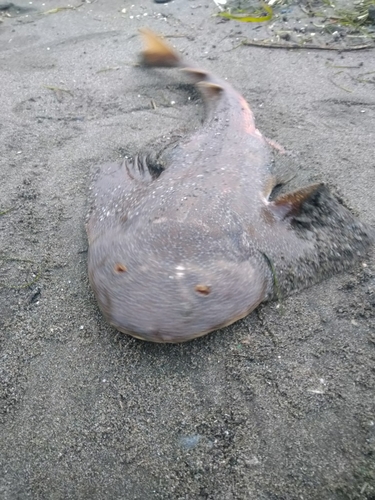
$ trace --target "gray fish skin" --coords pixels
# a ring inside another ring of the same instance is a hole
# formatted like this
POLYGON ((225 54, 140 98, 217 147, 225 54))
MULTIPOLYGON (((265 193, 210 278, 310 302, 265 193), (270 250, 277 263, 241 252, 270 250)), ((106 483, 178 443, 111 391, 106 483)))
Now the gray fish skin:
MULTIPOLYGON (((331 271, 339 270, 344 264, 331 265, 329 255, 321 256, 315 247, 321 224, 312 222, 307 230, 298 228, 297 216, 303 205, 322 197, 326 191, 321 185, 314 185, 271 202, 268 198, 275 183, 271 170, 270 154, 267 143, 255 126, 252 113, 244 99, 225 81, 192 66, 186 70, 194 78, 208 105, 207 116, 202 128, 169 152, 163 172, 156 171, 146 157, 139 156, 120 164, 107 164, 102 167, 93 187, 93 205, 87 226, 89 244, 88 261, 89 278, 102 312, 110 323, 119 330, 141 339, 156 342, 184 342, 230 324, 247 315, 265 300, 318 280, 331 271)), ((143 55, 143 62, 152 66, 185 66, 183 62, 162 40, 148 30, 144 30, 147 47, 143 55)), ((366 230, 358 223, 365 241, 356 246, 349 244, 351 256, 368 247, 366 230)))

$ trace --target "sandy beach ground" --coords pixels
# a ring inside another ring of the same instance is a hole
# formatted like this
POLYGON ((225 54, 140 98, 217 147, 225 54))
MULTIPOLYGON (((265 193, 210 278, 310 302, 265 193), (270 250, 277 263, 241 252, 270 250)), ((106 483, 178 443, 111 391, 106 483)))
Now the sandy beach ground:
POLYGON ((275 303, 264 304, 254 313, 230 327, 183 345, 150 345, 114 331, 103 319, 88 282, 85 222, 89 187, 98 165, 147 148, 160 139, 181 137, 198 127, 204 108, 176 70, 146 71, 134 65, 141 45, 137 29, 145 25, 169 37, 169 41, 192 60, 226 78, 248 99, 261 131, 292 153, 281 159, 295 174, 290 188, 318 181, 326 182, 363 221, 375 226, 375 88, 370 76, 375 70, 374 51, 291 50, 238 46, 242 36, 265 38, 267 26, 219 21, 214 2, 207 0, 177 0, 162 6, 148 0, 84 2, 79 8, 44 12, 67 5, 58 0, 28 2, 19 0, 0 21, 0 310, 1 346, 0 369, 1 422, 0 445, 0 498, 5 499, 66 499, 363 500, 375 500, 375 259, 373 251, 350 270, 283 300, 282 309, 275 303))

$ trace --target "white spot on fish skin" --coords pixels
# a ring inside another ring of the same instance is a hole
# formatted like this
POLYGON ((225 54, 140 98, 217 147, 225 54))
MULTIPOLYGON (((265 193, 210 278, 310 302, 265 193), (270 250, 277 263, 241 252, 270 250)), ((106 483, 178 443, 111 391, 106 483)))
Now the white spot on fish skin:
POLYGON ((154 220, 153 221, 154 225, 155 223, 157 224, 165 222, 167 222, 168 218, 167 220, 167 217, 162 217, 158 218, 154 220))
POLYGON ((179 278, 186 276, 184 275, 186 274, 182 271, 185 271, 186 268, 182 265, 179 265, 175 267, 176 271, 179 271, 176 273, 176 277, 179 278))

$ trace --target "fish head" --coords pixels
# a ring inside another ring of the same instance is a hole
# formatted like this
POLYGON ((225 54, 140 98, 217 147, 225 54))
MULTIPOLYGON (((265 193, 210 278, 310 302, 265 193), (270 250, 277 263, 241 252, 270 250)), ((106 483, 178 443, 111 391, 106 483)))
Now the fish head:
POLYGON ((100 307, 110 324, 120 331, 146 341, 175 343, 187 341, 228 325, 244 317, 259 305, 268 295, 272 278, 264 259, 249 251, 247 256, 234 251, 232 242, 222 238, 202 241, 195 230, 193 239, 189 239, 189 231, 184 230, 181 240, 174 235, 172 248, 168 233, 156 238, 149 234, 139 238, 126 235, 113 234, 92 243, 89 250, 89 277, 100 307))

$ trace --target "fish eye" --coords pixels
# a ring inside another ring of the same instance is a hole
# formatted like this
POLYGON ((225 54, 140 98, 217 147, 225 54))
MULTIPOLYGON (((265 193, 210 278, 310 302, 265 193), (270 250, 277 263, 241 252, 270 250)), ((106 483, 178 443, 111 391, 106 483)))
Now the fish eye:
POLYGON ((124 264, 120 263, 116 263, 114 267, 115 272, 118 273, 123 273, 127 271, 127 267, 124 264))
POLYGON ((211 287, 207 285, 201 284, 199 284, 195 286, 195 291, 201 295, 205 296, 209 295, 211 291, 211 287))

